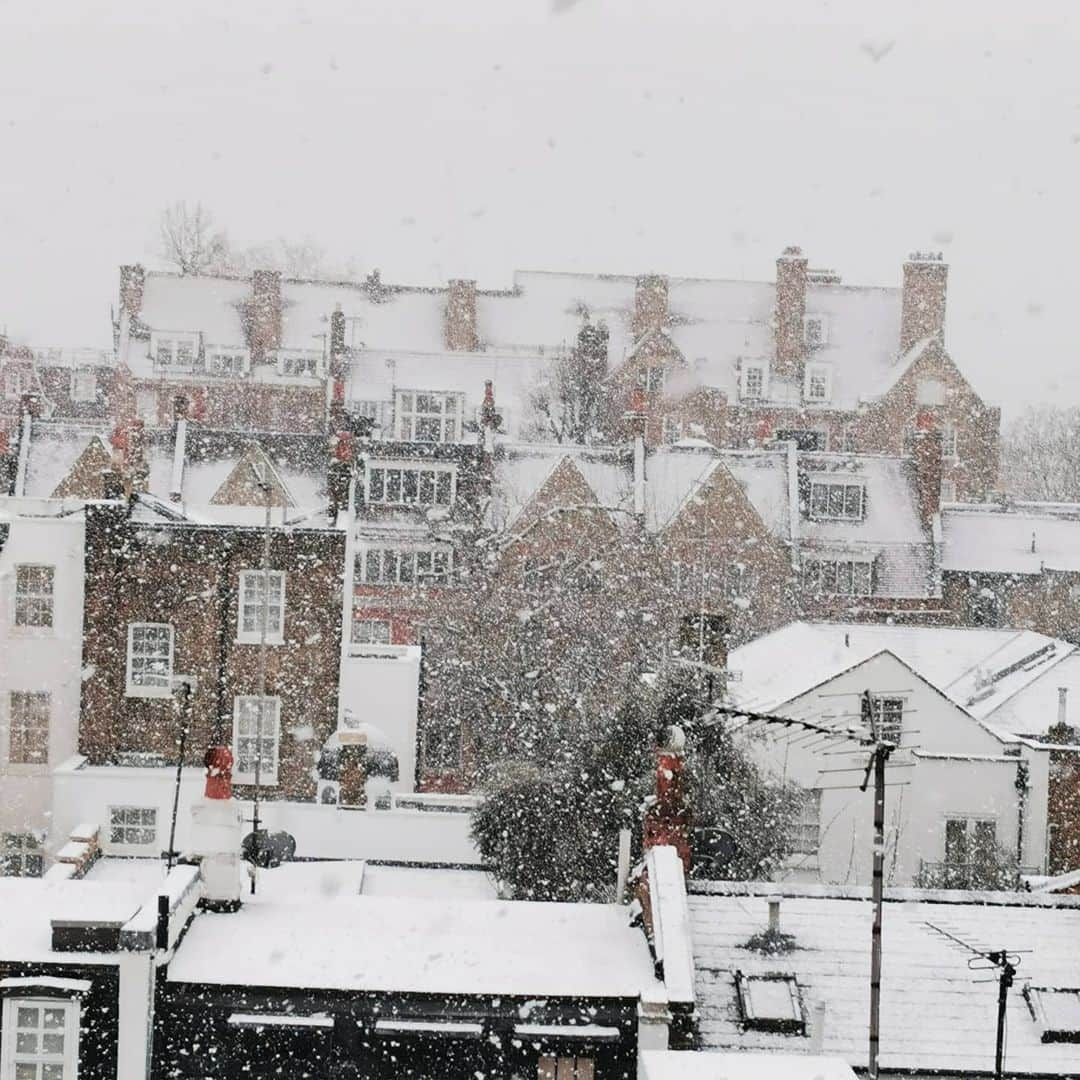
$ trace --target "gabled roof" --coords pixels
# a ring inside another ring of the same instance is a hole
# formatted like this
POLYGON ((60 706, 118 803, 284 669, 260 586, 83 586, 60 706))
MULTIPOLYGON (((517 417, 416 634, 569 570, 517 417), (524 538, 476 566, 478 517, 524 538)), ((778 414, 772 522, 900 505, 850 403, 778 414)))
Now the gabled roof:
POLYGON ((732 651, 728 665, 734 676, 728 685, 733 704, 759 711, 772 711, 882 651, 888 651, 978 720, 987 716, 1004 700, 1075 650, 1071 644, 1030 631, 849 623, 794 622, 732 651))
POLYGON ((212 505, 225 506, 265 507, 268 501, 275 507, 295 507, 296 503, 276 467, 261 447, 254 443, 249 445, 209 500, 212 505), (269 486, 269 494, 264 490, 263 485, 269 486))
MULTIPOLYGON (((887 890, 883 924, 881 1064, 884 1070, 987 1074, 993 1071, 998 981, 968 967, 971 954, 933 927, 937 927, 980 949, 1008 949, 1021 955, 1016 983, 1008 992, 1006 1069, 1009 1075, 1075 1076, 1076 1046, 1042 1041, 1042 1029, 1025 999, 1025 987, 1080 987, 1074 952, 1062 943, 1080 941, 1080 898, 1037 897, 1011 893, 931 893, 907 890, 887 890)), ((872 914, 869 889, 730 883, 692 883, 689 906, 695 957, 698 1027, 704 1049, 793 1051, 810 1045, 808 1038, 744 1028, 735 989, 735 974, 791 974, 796 980, 802 1007, 811 1025, 816 1007, 825 1005, 822 1053, 840 1056, 858 1069, 867 1065, 869 962, 872 914), (795 948, 788 953, 765 955, 745 947, 750 938, 768 926, 768 898, 780 894, 780 930, 794 936, 795 948)))
POLYGON ((94 434, 71 466, 67 473, 51 493, 51 498, 73 497, 87 499, 101 498, 103 494, 103 485, 102 474, 113 466, 111 455, 102 436, 94 434))

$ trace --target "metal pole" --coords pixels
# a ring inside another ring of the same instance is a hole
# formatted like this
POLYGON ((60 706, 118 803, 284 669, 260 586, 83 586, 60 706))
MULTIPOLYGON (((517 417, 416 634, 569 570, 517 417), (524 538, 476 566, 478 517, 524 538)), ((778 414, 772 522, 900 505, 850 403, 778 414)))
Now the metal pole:
POLYGON ((181 786, 182 772, 188 732, 190 724, 190 710, 192 687, 189 681, 182 683, 183 695, 180 705, 181 713, 181 722, 177 768, 167 858, 167 870, 171 870, 174 864, 175 850, 175 837, 181 786))
POLYGON ((1015 972, 1015 968, 1009 961, 1004 951, 989 953, 991 961, 1001 966, 1001 973, 999 979, 999 986, 996 1043, 995 1080, 1002 1080, 1003 1074, 1004 1048, 1004 1039, 1006 1018, 1007 996, 1008 988, 1012 985, 1015 972))
POLYGON ((264 539, 262 561, 262 598, 260 620, 260 644, 258 674, 258 687, 259 701, 256 714, 255 773, 253 812, 253 835, 252 852, 254 865, 251 880, 250 892, 254 896, 256 888, 260 839, 259 835, 260 823, 259 812, 261 773, 263 717, 265 705, 267 657, 267 628, 269 601, 269 573, 271 530, 271 487, 267 470, 264 464, 262 486, 265 499, 264 539))
POLYGON ((882 921, 883 899, 885 768, 888 751, 886 747, 877 744, 873 750, 874 800, 873 877, 872 881, 873 911, 870 998, 869 1039, 869 1063, 868 1074, 871 1080, 877 1080, 880 1036, 880 1001, 882 958, 882 921))

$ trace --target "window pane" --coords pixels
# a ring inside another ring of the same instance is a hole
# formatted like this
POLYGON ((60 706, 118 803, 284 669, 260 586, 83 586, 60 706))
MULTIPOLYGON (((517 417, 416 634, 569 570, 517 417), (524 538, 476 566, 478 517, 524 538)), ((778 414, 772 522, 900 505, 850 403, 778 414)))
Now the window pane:
POLYGON ((382 501, 385 496, 385 474, 383 469, 371 469, 369 476, 369 498, 373 501, 382 501))
POLYGON ((841 485, 828 485, 828 512, 831 516, 838 517, 842 515, 844 511, 844 487, 841 485))
POLYGON ((439 472, 437 476, 436 497, 435 502, 440 505, 450 505, 451 501, 451 475, 447 472, 439 472))
POLYGON ((845 489, 845 501, 844 512, 845 516, 856 518, 861 517, 861 497, 862 489, 854 485, 848 485, 845 489))
POLYGON ((400 470, 386 470, 386 501, 392 503, 401 502, 402 482, 402 474, 400 470))
POLYGON ((419 503, 426 505, 430 505, 434 503, 435 499, 435 484, 436 474, 430 470, 425 470, 420 474, 419 483, 419 503))

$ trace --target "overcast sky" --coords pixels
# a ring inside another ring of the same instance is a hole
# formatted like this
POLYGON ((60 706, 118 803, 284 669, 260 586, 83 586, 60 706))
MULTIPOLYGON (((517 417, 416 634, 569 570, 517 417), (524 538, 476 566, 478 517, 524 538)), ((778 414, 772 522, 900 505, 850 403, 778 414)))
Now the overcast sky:
POLYGON ((1080 402, 1080 64, 1080 4, 1065 2, 798 0, 364 0, 125 3, 0 0, 0 323, 13 337, 38 343, 107 344, 119 263, 153 260, 153 235, 159 208, 174 199, 203 200, 239 246, 283 236, 315 239, 334 257, 398 282, 430 283, 461 275, 504 287, 516 267, 772 279, 776 254, 791 243, 850 282, 897 284, 908 251, 942 249, 950 265, 948 340, 954 356, 984 395, 1006 407, 1041 400, 1080 402))

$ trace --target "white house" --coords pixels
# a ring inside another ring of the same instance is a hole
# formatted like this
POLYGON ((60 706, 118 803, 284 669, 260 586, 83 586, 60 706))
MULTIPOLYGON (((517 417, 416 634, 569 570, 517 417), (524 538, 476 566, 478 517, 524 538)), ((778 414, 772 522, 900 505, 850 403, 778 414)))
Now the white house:
POLYGON ((49 828, 52 793, 51 770, 77 750, 81 676, 81 646, 83 626, 83 562, 84 528, 80 503, 71 499, 0 498, 0 793, 0 873, 35 876, 44 868, 44 841, 49 828))
MULTIPOLYGON (((988 863, 1013 860, 1025 872, 1041 872, 1046 864, 1049 753, 1037 744, 991 728, 981 717, 991 696, 1015 695, 1074 652, 1071 645, 1028 631, 795 623, 733 651, 729 659, 728 703, 751 711, 807 720, 831 729, 862 728, 863 693, 869 692, 873 714, 885 737, 898 744, 888 762, 886 800, 886 882, 894 885, 975 886, 988 863)), ((869 753, 854 741, 815 739, 796 729, 778 738, 775 727, 733 721, 770 773, 798 783, 807 790, 785 875, 791 880, 868 885, 872 874, 873 792, 861 790, 869 753)))

